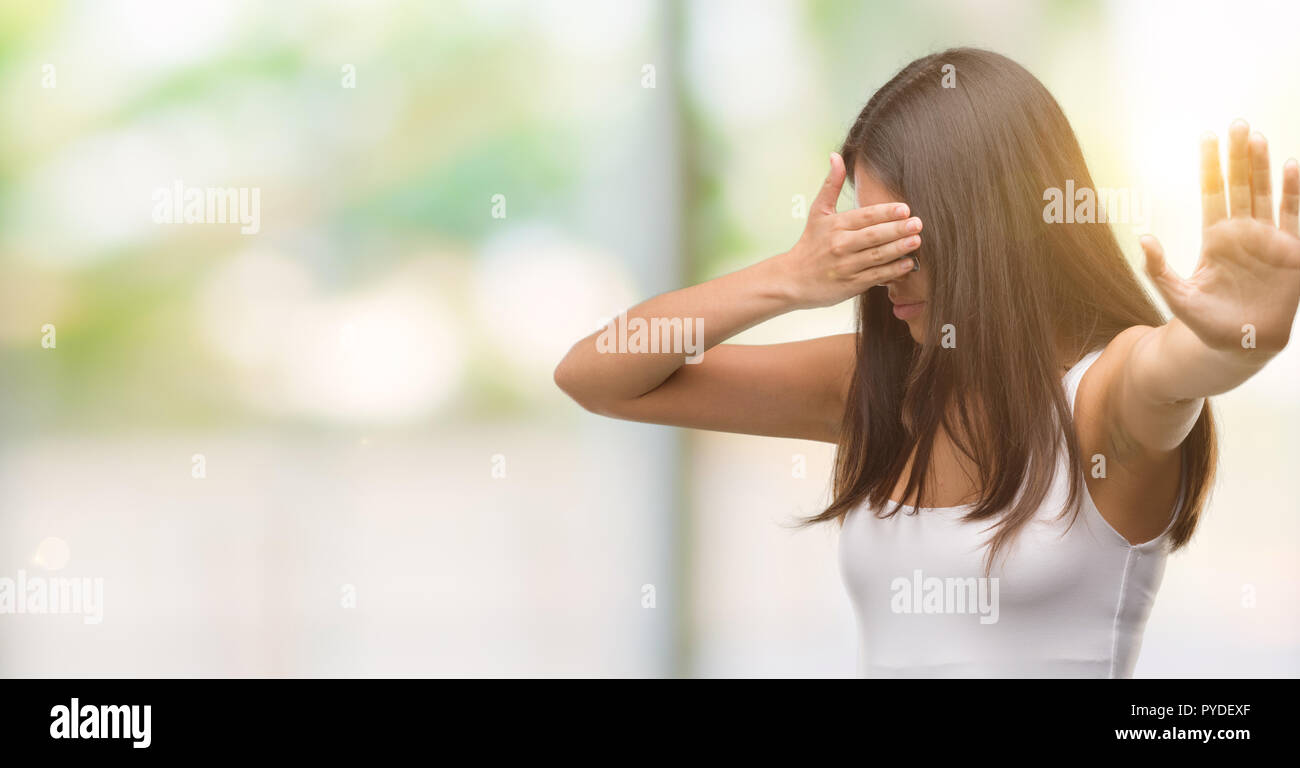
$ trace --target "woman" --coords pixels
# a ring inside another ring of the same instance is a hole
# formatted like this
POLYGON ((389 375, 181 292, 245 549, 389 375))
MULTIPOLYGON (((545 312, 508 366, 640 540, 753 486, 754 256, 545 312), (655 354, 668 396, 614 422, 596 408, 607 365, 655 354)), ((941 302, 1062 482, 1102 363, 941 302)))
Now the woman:
POLYGON ((685 353, 611 353, 592 336, 578 343, 556 369, 556 384, 588 410, 618 418, 696 428, 827 441, 838 445, 832 504, 809 522, 839 521, 841 570, 860 625, 860 671, 873 676, 1131 676, 1167 553, 1188 543, 1205 504, 1217 461, 1209 398, 1239 386, 1286 346, 1300 293, 1300 172, 1294 159, 1284 166, 1279 221, 1274 220, 1267 143, 1239 120, 1229 130, 1226 193, 1214 135, 1202 143, 1203 247, 1196 271, 1185 280, 1169 269, 1156 239, 1142 238, 1147 273, 1175 314, 1166 324, 1124 258, 1105 217, 1049 215, 1061 189, 1094 189, 1077 141, 1056 101, 1031 74, 1005 57, 975 49, 953 49, 911 62, 872 97, 853 125, 812 208, 804 233, 792 249, 733 274, 651 299, 629 310, 623 322, 697 317, 707 353, 688 366, 685 353), (727 345, 725 339, 784 312, 832 304, 858 297, 858 333, 769 346, 727 345), (845 179, 852 179, 858 207, 836 212, 845 179))

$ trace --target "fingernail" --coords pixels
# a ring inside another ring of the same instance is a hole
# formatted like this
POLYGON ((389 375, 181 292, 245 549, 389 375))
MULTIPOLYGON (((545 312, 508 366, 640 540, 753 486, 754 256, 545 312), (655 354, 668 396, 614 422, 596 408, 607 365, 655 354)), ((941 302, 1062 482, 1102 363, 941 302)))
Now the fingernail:
POLYGON ((921 231, 921 222, 919 218, 912 218, 907 222, 906 231, 913 232, 921 231))
POLYGON ((908 215, 908 209, 906 205, 901 204, 895 206, 893 210, 893 215, 897 217, 902 217, 908 215))

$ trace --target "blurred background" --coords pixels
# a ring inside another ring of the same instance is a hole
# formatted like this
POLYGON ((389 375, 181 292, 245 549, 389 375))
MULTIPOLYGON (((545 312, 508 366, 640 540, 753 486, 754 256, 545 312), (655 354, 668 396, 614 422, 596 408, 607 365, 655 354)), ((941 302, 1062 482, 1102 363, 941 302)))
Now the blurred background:
MULTIPOLYGON (((1098 185, 1149 192, 1152 230, 1185 275, 1199 250, 1196 139, 1242 115, 1271 139, 1276 167, 1300 150, 1300 101, 1294 98, 1300 11, 1294 4, 1019 1, 960 3, 522 0, 215 2, 91 0, 0 5, 0 578, 101 578, 103 622, 88 625, 80 616, 0 613, 0 676, 847 676, 855 673, 854 619, 839 579, 833 528, 791 529, 828 500, 831 446, 618 423, 584 413, 553 386, 552 370, 571 343, 638 299, 733 270, 789 248, 843 134, 869 95, 910 59, 953 45, 979 45, 1014 57, 1041 78, 1074 123, 1098 185), (244 235, 237 223, 158 224, 154 196, 175 186, 258 191, 259 231, 244 235)), ((1296 675, 1300 670, 1300 546, 1295 468, 1300 462, 1300 351, 1294 345, 1250 383, 1218 400, 1224 453, 1218 490, 1192 546, 1171 558, 1137 669, 1137 676, 1296 675)), ((738 338, 752 343, 851 331, 852 306, 784 316, 738 338)), ((1116 224, 1120 241, 1136 264, 1136 228, 1116 224)))

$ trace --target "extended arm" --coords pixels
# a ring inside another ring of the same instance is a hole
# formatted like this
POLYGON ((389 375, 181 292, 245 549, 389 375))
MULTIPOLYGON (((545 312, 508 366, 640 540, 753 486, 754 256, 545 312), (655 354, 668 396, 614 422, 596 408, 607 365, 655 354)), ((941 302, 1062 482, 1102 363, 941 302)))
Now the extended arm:
POLYGON ((1117 380, 1112 410, 1122 433, 1147 450, 1158 452, 1176 449, 1195 423, 1205 397, 1229 391, 1250 378, 1287 345, 1300 297, 1300 169, 1293 158, 1284 166, 1280 216, 1275 225, 1267 143, 1262 135, 1250 136, 1247 124, 1237 120, 1230 129, 1226 202, 1217 139, 1207 135, 1202 146, 1203 248, 1198 264, 1190 278, 1179 278, 1166 263, 1161 245, 1152 236, 1142 239, 1149 274, 1176 317, 1163 327, 1130 329, 1120 345, 1126 352, 1117 380))

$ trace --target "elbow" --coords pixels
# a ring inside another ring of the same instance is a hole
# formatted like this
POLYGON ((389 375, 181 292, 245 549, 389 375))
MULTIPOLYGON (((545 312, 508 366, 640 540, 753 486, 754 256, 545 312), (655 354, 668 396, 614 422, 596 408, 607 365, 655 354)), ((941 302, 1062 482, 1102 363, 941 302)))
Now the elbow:
POLYGON ((572 399, 579 402, 578 377, 567 354, 554 369, 553 378, 555 385, 563 392, 572 399))
POLYGON ((553 376, 554 384, 568 397, 586 410, 598 414, 604 415, 603 409, 599 405, 590 387, 584 387, 584 378, 567 355, 556 367, 553 376))

